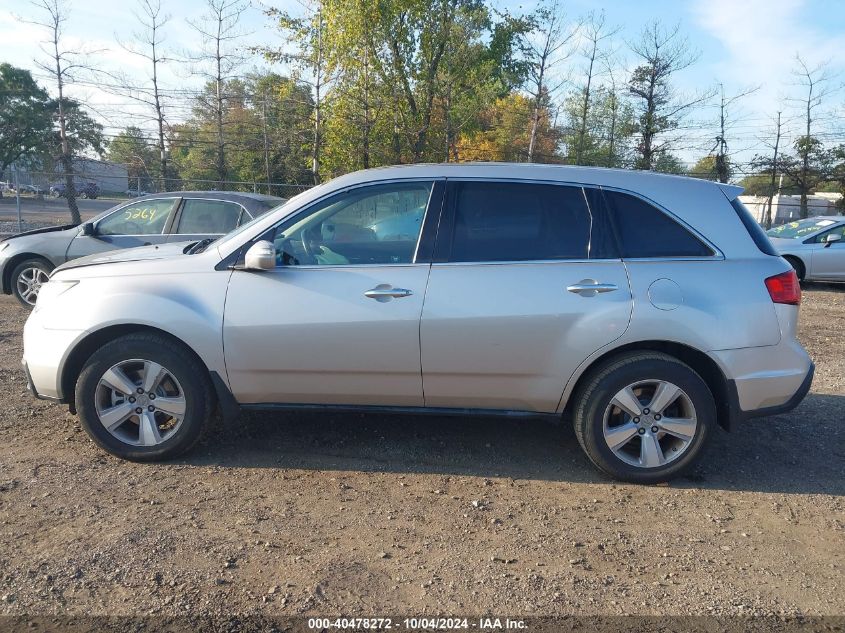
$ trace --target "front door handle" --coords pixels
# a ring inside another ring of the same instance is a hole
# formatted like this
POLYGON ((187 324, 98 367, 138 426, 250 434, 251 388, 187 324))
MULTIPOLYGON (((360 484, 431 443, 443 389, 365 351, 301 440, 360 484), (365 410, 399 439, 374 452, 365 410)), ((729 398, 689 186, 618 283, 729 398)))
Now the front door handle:
POLYGON ((396 298, 401 298, 409 296, 413 294, 411 290, 400 288, 395 288, 388 284, 380 284, 374 288, 364 292, 364 296, 380 302, 386 302, 396 298))
POLYGON ((583 279, 577 283, 567 286, 567 291, 577 294, 583 297, 592 297, 598 294, 618 290, 618 285, 609 283, 600 283, 593 279, 583 279))

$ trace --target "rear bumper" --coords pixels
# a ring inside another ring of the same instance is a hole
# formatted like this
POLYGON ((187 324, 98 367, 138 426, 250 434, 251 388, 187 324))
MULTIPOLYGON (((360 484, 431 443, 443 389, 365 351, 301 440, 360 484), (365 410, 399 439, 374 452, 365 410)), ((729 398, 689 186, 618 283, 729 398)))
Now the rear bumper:
POLYGON ((741 408, 736 380, 728 380, 728 404, 731 424, 743 422, 750 419, 785 413, 791 411, 801 403, 811 388, 815 366, 812 362, 807 372, 797 391, 785 402, 781 404, 745 411, 741 408))

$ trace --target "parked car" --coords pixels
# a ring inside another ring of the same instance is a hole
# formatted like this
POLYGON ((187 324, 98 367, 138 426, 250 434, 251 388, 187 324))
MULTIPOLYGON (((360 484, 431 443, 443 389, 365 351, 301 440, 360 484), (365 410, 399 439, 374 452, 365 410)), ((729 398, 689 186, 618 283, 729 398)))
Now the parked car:
POLYGON ((125 194, 129 197, 140 197, 145 196, 150 194, 144 190, 130 189, 132 188, 125 190, 125 194))
POLYGON ((767 233, 776 250, 793 266, 800 280, 838 282, 845 281, 845 216, 818 216, 784 224, 770 229, 767 233))
POLYGON ((593 463, 614 478, 650 483, 677 476, 695 463, 716 426, 728 428, 750 418, 791 410, 809 390, 814 365, 795 337, 801 290, 794 271, 777 253, 737 197, 742 188, 700 180, 621 170, 509 164, 452 164, 385 168, 346 175, 307 191, 209 245, 148 247, 78 259, 59 267, 45 286, 24 330, 24 364, 30 389, 39 397, 67 403, 98 446, 119 457, 141 461, 171 458, 191 448, 207 428, 215 405, 229 418, 242 409, 328 409, 573 418, 577 438, 593 463), (421 200, 427 210, 416 235, 387 231, 383 239, 367 228, 380 218, 414 211, 421 200), (335 239, 334 225, 359 226, 361 239, 335 239))
POLYGON ((42 195, 45 193, 44 188, 39 185, 31 184, 21 185, 21 193, 24 193, 32 195, 42 195))
POLYGON ((13 294, 23 306, 30 308, 35 304, 39 293, 55 266, 80 257, 109 250, 217 237, 283 203, 284 199, 260 194, 217 192, 170 192, 149 196, 113 207, 82 225, 65 225, 33 230, 12 237, 0 243, 0 283, 4 294, 13 294))
MULTIPOLYGON (((77 182, 74 186, 77 197, 88 199, 96 199, 99 195, 99 186, 94 182, 89 181, 85 182, 77 182)), ((56 198, 61 197, 65 197, 67 190, 66 183, 62 182, 58 182, 51 185, 49 191, 50 195, 56 198)))

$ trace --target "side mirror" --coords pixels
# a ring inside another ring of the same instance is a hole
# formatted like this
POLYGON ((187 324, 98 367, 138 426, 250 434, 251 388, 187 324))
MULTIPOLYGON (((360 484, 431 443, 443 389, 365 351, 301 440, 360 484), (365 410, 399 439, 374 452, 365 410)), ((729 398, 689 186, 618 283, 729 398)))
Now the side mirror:
POLYGON ((842 235, 838 233, 832 233, 827 236, 825 243, 825 248, 829 247, 835 242, 842 241, 842 235))
POLYGON ((82 235, 87 236, 94 236, 96 233, 93 223, 87 222, 82 225, 82 235))
POLYGON ((263 240, 255 243, 246 251, 244 267, 247 270, 273 270, 276 266, 276 256, 274 244, 269 241, 263 240))

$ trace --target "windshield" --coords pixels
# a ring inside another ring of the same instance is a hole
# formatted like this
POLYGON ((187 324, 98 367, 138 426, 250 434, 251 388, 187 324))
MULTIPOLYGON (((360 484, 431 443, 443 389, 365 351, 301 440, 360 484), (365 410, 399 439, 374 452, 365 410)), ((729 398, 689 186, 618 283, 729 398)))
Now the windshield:
POLYGON ((767 235, 771 237, 787 239, 797 239, 805 237, 836 224, 835 220, 814 218, 809 218, 789 223, 771 229, 767 231, 767 235))
POLYGON ((265 219, 267 215, 287 206, 294 198, 293 198, 277 206, 270 209, 269 211, 263 212, 252 219, 229 232, 218 239, 218 246, 224 246, 228 241, 249 229, 259 221, 265 219))

